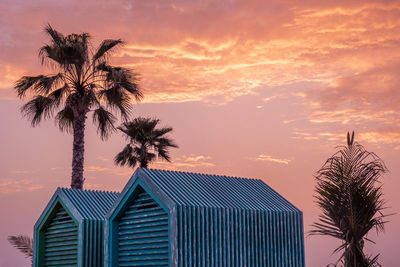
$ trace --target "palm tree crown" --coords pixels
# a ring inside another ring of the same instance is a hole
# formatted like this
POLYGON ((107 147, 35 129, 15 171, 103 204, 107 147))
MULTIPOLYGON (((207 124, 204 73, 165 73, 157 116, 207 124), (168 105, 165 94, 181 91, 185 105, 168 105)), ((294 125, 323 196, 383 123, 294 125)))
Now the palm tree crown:
POLYGON ((25 76, 18 80, 15 85, 16 92, 21 99, 29 92, 32 99, 21 107, 22 112, 31 122, 32 126, 38 125, 42 119, 48 119, 54 115, 60 130, 73 133, 73 150, 71 188, 83 188, 84 140, 85 125, 88 113, 92 112, 92 118, 102 139, 107 138, 114 129, 114 123, 116 122, 115 111, 125 120, 130 115, 132 99, 140 100, 142 96, 138 83, 137 75, 128 69, 109 65, 108 57, 112 51, 123 43, 121 40, 104 40, 96 50, 92 52, 89 33, 73 34, 65 36, 48 25, 44 30, 51 37, 51 42, 40 49, 39 56, 43 63, 47 63, 55 73, 47 75, 25 76))
POLYGON ((382 190, 379 181, 383 173, 387 171, 384 163, 378 156, 371 152, 366 151, 362 146, 354 142, 354 131, 352 135, 348 134, 348 141, 346 147, 342 147, 338 152, 328 159, 321 169, 317 173, 316 178, 317 182, 316 189, 315 188, 317 205, 322 209, 322 215, 319 216, 319 222, 313 224, 314 229, 309 233, 313 235, 329 235, 342 241, 342 245, 333 252, 344 251, 339 259, 345 267, 359 267, 374 266, 378 265, 377 261, 378 255, 372 258, 364 254, 363 250, 365 241, 372 241, 367 238, 368 232, 372 229, 379 231, 384 230, 384 217, 387 217, 381 212, 384 208, 384 201, 382 198, 382 190))
POLYGON ((177 148, 178 147, 172 140, 164 136, 174 130, 170 127, 156 128, 160 120, 156 119, 146 118, 139 117, 130 122, 123 123, 118 129, 124 133, 129 142, 121 152, 117 154, 114 160, 117 165, 135 167, 138 162, 141 168, 147 168, 149 163, 155 160, 157 157, 170 162, 170 157, 168 149, 171 147, 177 148))

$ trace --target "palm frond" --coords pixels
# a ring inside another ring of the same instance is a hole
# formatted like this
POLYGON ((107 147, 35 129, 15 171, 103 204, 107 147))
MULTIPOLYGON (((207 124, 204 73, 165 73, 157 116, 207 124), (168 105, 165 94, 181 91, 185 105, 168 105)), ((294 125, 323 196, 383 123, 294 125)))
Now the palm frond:
POLYGON ((35 97, 31 100, 22 106, 21 111, 25 117, 26 117, 31 121, 31 125, 34 127, 38 125, 41 121, 43 119, 48 119, 53 113, 54 109, 58 107, 59 103, 58 100, 50 97, 46 97, 41 95, 35 97))
POLYGON ((57 31, 49 24, 47 24, 44 29, 44 31, 51 37, 53 45, 59 45, 59 46, 63 44, 65 39, 64 35, 61 33, 57 31))
POLYGON ((130 102, 130 97, 124 92, 122 88, 117 85, 116 86, 106 89, 99 91, 99 94, 101 98, 105 100, 106 103, 111 109, 119 111, 123 119, 127 119, 131 112, 132 108, 132 106, 130 102))
POLYGON ((16 248, 20 251, 28 258, 32 258, 33 256, 33 242, 32 238, 29 237, 24 235, 19 235, 15 236, 8 236, 8 241, 16 248))
POLYGON ((129 145, 131 144, 127 144, 122 151, 117 154, 114 159, 115 164, 118 165, 122 166, 127 165, 130 167, 134 168, 137 165, 138 159, 136 156, 132 154, 133 150, 133 148, 129 145))
POLYGON ((36 94, 42 94, 46 95, 50 93, 53 89, 60 85, 61 80, 62 82, 62 77, 63 77, 61 73, 57 73, 59 74, 48 76, 44 76, 36 83, 32 86, 32 88, 36 94))
POLYGON ((58 112, 55 118, 55 120, 58 124, 59 129, 68 133, 72 133, 73 131, 74 114, 73 111, 70 107, 66 106, 66 107, 58 112))
POLYGON ((25 96, 26 91, 33 87, 36 84, 42 79, 46 76, 40 75, 36 76, 24 76, 18 80, 17 81, 14 86, 18 96, 19 97, 21 98, 25 96))
POLYGON ((105 83, 108 85, 107 88, 108 89, 112 87, 116 87, 120 88, 124 90, 132 96, 138 101, 139 101, 144 97, 139 87, 138 83, 139 79, 137 74, 133 72, 129 69, 120 67, 115 67, 111 66, 104 62, 102 62, 96 66, 96 69, 105 73, 105 83))
POLYGON ((93 117, 93 121, 97 126, 97 130, 103 140, 108 138, 108 137, 115 129, 114 124, 116 120, 115 116, 110 112, 100 106, 98 109, 94 110, 93 117))
POLYGON ((112 50, 115 47, 124 43, 123 42, 121 39, 114 40, 112 39, 105 39, 107 40, 103 40, 96 52, 93 56, 93 61, 99 60, 112 50))

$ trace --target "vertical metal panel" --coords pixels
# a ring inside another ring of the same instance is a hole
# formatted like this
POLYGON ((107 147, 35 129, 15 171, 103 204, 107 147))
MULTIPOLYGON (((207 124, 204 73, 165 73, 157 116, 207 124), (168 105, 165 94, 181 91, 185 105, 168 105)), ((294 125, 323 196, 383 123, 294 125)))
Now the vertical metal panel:
POLYGON ((154 201, 148 193, 142 190, 136 197, 120 219, 118 231, 118 266, 169 266, 168 237, 168 213, 154 201))
POLYGON ((52 219, 44 233, 44 266, 63 266, 67 265, 72 266, 77 265, 78 261, 78 228, 76 224, 68 213, 60 206, 55 215, 52 219))
POLYGON ((302 231, 298 226, 298 214, 293 212, 284 213, 248 210, 241 210, 214 208, 199 208, 180 206, 177 213, 179 226, 177 247, 179 256, 178 258, 179 266, 222 266, 226 267, 237 266, 263 267, 267 266, 286 267, 304 267, 304 262, 301 243, 302 231))

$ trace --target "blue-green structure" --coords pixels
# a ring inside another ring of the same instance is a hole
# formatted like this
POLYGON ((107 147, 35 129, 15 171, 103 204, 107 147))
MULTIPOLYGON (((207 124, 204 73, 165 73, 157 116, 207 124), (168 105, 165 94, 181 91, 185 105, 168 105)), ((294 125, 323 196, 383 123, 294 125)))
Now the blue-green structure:
POLYGON ((103 240, 105 215, 110 209, 120 193, 89 190, 82 190, 58 188, 35 225, 34 230, 34 242, 33 265, 37 267, 50 266, 58 266, 99 267, 103 266, 104 238, 103 240))
POLYGON ((126 266, 163 266, 176 267, 213 266, 236 267, 242 266, 257 267, 301 267, 305 266, 304 253, 303 220, 301 211, 260 180, 212 175, 183 172, 146 169, 137 169, 106 217, 104 265, 109 267, 126 266))

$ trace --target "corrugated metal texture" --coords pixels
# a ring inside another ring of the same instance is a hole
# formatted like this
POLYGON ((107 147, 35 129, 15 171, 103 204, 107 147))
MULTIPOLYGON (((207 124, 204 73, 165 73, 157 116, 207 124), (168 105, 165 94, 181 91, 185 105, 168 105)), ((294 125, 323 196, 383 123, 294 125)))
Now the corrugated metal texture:
POLYGON ((301 267, 305 266, 304 262, 302 220, 301 214, 293 212, 275 212, 217 208, 205 208, 189 206, 179 206, 177 214, 178 220, 178 231, 177 235, 178 241, 177 251, 178 255, 178 266, 187 267, 202 266, 240 266, 263 267, 267 266, 292 267, 301 267))
POLYGON ((44 266, 77 266, 78 260, 78 227, 69 214, 60 206, 56 212, 55 216, 51 220, 44 232, 44 266))
POLYGON ((66 196, 71 202, 84 219, 91 220, 104 220, 107 213, 118 197, 120 193, 114 192, 105 191, 89 190, 82 190, 66 188, 59 188, 60 192, 66 196))
POLYGON ((201 266, 221 266, 228 267, 232 266, 285 267, 305 267, 304 252, 303 221, 301 211, 260 180, 182 172, 142 169, 143 173, 164 193, 176 204, 176 232, 177 246, 175 250, 170 252, 176 254, 177 260, 176 266, 188 267, 201 266))
POLYGON ((141 169, 145 174, 178 205, 186 205, 202 207, 227 208, 231 208, 251 210, 288 211, 299 211, 298 209, 262 181, 257 179, 251 179, 213 175, 183 172, 148 169, 141 169))
POLYGON ((103 266, 103 222, 99 220, 98 221, 94 220, 90 221, 84 220, 82 224, 83 247, 82 248, 82 266, 88 267, 95 266, 103 266))
POLYGON ((156 203, 150 195, 142 189, 140 189, 130 205, 124 212, 118 223, 118 266, 169 266, 169 260, 168 215, 166 211, 156 203))

